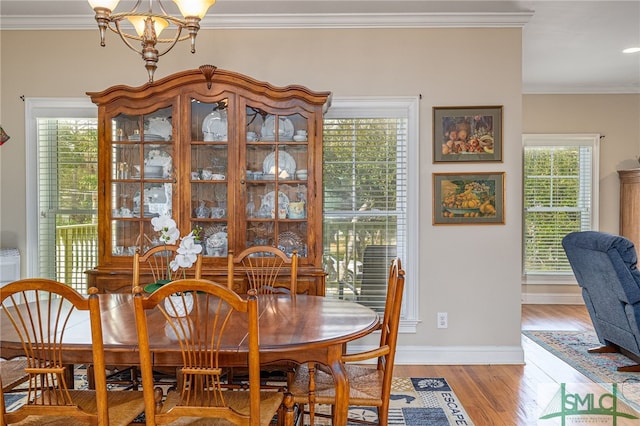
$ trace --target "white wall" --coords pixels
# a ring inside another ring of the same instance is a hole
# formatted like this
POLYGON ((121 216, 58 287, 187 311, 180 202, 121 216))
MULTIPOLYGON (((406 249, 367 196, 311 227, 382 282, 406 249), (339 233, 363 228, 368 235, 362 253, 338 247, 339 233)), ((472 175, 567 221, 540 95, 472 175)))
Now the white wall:
MULTIPOLYGON (((420 107, 420 144, 419 209, 420 265, 419 290, 421 323, 416 334, 401 336, 397 359, 401 363, 493 363, 522 361, 520 339, 521 203, 521 31, 518 27, 497 29, 223 30, 204 30, 198 35, 196 55, 189 54, 187 43, 180 44, 166 56, 160 58, 156 79, 178 71, 208 63, 278 85, 301 84, 315 90, 330 90, 337 96, 394 96, 423 95, 420 107), (504 163, 432 164, 432 106, 473 106, 504 105, 504 163), (432 172, 506 172, 506 225, 432 226, 432 172), (436 329, 436 312, 449 312, 449 329, 436 329)), ((5 247, 25 248, 25 199, 24 104, 20 97, 81 97, 88 91, 98 91, 116 84, 137 86, 146 83, 146 72, 141 59, 112 34, 108 34, 107 48, 99 47, 97 31, 3 31, 0 39, 2 56, 0 83, 2 90, 0 121, 13 138, 0 149, 0 244, 5 247)))

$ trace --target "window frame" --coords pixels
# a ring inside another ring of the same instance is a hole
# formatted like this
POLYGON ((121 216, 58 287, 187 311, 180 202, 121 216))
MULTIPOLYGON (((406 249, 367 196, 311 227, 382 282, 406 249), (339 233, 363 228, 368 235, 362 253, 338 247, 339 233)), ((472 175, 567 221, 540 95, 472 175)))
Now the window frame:
MULTIPOLYGON (((591 230, 597 231, 599 228, 599 163, 600 141, 601 136, 597 134, 580 133, 582 134, 522 134, 523 156, 523 169, 524 171, 525 151, 526 146, 554 147, 567 146, 573 147, 580 146, 590 146, 592 149, 591 168, 591 201, 590 205, 591 215, 589 226, 591 230)), ((526 273, 525 269, 526 237, 525 239, 526 225, 526 215, 527 213, 524 190, 524 182, 525 178, 523 175, 523 210, 522 231, 523 235, 522 258, 522 284, 531 285, 555 285, 578 284, 572 272, 558 272, 545 274, 537 273, 526 273)))
POLYGON ((39 276, 39 266, 40 262, 39 249, 39 191, 38 186, 40 171, 38 148, 38 118, 70 118, 74 117, 85 118, 90 116, 98 119, 98 107, 88 98, 25 98, 25 149, 26 159, 25 163, 26 203, 26 229, 25 268, 27 276, 39 276))
MULTIPOLYGON (((419 98, 420 97, 333 97, 331 106, 325 115, 327 119, 346 118, 374 118, 407 117, 406 160, 407 179, 406 198, 406 217, 407 229, 419 230, 419 98)), ((400 333, 415 333, 419 319, 419 237, 418 232, 407 232, 406 245, 404 249, 406 253, 406 259, 402 259, 405 276, 405 289, 400 327, 400 333)))

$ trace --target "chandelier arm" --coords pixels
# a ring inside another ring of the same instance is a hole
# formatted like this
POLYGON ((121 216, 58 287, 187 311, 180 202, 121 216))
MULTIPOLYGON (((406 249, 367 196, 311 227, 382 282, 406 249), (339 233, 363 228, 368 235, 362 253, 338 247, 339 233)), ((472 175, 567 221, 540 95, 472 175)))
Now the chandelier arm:
POLYGON ((174 17, 167 17, 155 14, 141 13, 120 13, 111 15, 111 19, 108 23, 108 28, 113 32, 123 37, 134 40, 143 41, 143 37, 122 31, 122 30, 119 24, 122 20, 129 16, 149 16, 153 18, 161 18, 172 22, 176 27, 175 31, 178 33, 178 38, 176 41, 176 37, 170 38, 158 38, 156 43, 174 43, 186 40, 190 38, 190 34, 179 37, 183 29, 189 26, 187 22, 174 17))
POLYGON ((176 36, 173 40, 173 41, 162 53, 158 53, 158 57, 162 56, 169 52, 177 43, 177 42, 185 39, 189 37, 186 37, 181 39, 179 38, 181 33, 182 29, 180 26, 176 31, 177 31, 176 36))
MULTIPOLYGON (((142 0, 137 0, 134 6, 131 10, 132 13, 138 12, 137 11, 141 4, 142 2, 142 0)), ((151 4, 151 0, 150 0, 150 4, 151 4)))
POLYGON ((130 39, 141 41, 143 40, 142 37, 134 36, 130 36, 132 35, 122 32, 120 29, 119 21, 115 21, 115 24, 117 29, 113 30, 110 25, 109 28, 111 29, 118 34, 124 43, 132 50, 137 53, 141 54, 142 52, 143 51, 139 50, 132 45, 129 40, 130 39))
MULTIPOLYGON (((167 16, 172 16, 168 13, 167 13, 161 0, 157 0, 157 3, 162 13, 167 16)), ((149 10, 151 13, 152 7, 152 0, 149 0, 149 10)))
POLYGON ((178 18, 174 16, 168 15, 162 15, 150 12, 146 12, 130 11, 131 12, 126 12, 112 13, 109 18, 113 21, 119 21, 127 18, 131 16, 138 16, 147 17, 158 18, 170 21, 176 25, 176 26, 185 27, 187 26, 187 20, 178 18))
MULTIPOLYGON (((139 36, 119 31, 111 25, 108 25, 108 28, 113 32, 117 34, 122 38, 123 37, 134 40, 141 41, 144 39, 139 36)), ((157 43, 172 43, 176 42, 175 37, 173 38, 161 38, 157 39, 157 43)), ((190 37, 189 35, 185 35, 180 38, 176 41, 183 41, 189 39, 190 37)), ((181 33, 181 28, 180 31, 178 29, 174 30, 181 33)))

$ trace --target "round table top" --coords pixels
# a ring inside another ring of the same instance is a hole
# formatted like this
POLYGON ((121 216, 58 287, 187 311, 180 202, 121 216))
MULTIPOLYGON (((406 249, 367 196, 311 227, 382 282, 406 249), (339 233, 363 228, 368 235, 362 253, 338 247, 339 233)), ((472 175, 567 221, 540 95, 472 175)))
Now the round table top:
MULTIPOLYGON (((309 361, 330 347, 334 348, 364 336, 377 329, 379 322, 378 313, 358 303, 319 296, 299 295, 292 301, 288 295, 258 295, 259 310, 260 348, 261 356, 274 358, 286 353, 288 358, 309 361), (315 355, 306 360, 310 353, 315 355)), ((132 294, 118 294, 99 294, 102 321, 105 356, 108 362, 137 362, 138 340, 132 294)), ((87 312, 74 312, 68 324, 63 341, 68 345, 65 357, 70 363, 91 362, 91 340, 90 325, 87 312)), ((166 321, 158 315, 158 324, 149 324, 149 337, 151 349, 155 354, 155 359, 166 358, 168 363, 180 351, 166 326, 166 321)), ((7 321, 2 326, 1 346, 3 353, 20 353, 22 349, 13 329, 7 321)), ((244 333, 247 327, 239 326, 237 335, 231 337, 239 342, 235 348, 235 352, 244 352, 244 333)))
MULTIPOLYGON (((276 351, 285 347, 289 350, 293 347, 305 347, 311 344, 325 344, 350 341, 368 334, 376 328, 379 322, 377 312, 358 303, 319 296, 297 295, 293 302, 288 295, 258 295, 260 317, 259 322, 261 351, 276 351)), ((100 294, 105 349, 111 346, 126 347, 137 346, 137 339, 131 294, 100 294)), ((171 350, 172 342, 166 338, 166 334, 159 329, 150 329, 150 342, 153 349, 160 349, 166 344, 171 350)))

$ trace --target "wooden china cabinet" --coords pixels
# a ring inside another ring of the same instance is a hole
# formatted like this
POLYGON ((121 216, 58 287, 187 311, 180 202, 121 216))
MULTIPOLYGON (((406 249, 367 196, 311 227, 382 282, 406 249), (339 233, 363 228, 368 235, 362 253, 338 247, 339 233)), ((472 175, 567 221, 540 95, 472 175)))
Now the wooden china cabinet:
MULTIPOLYGON (((323 115, 330 102, 330 92, 317 92, 298 85, 276 87, 240 74, 205 65, 198 69, 181 72, 137 88, 120 85, 88 94, 99 109, 98 265, 88 272, 88 285, 97 287, 103 292, 131 292, 133 252, 159 244, 158 235, 150 225, 153 217, 167 213, 175 220, 182 237, 195 229, 199 230, 204 251, 203 277, 226 283, 228 250, 239 252, 250 245, 273 245, 291 254, 296 249, 299 255, 299 292, 323 295, 325 290, 322 263, 322 131, 323 115)), ((246 282, 239 276, 236 282, 236 291, 246 291, 246 282)))
POLYGON ((620 235, 624 236, 632 241, 638 250, 640 250, 640 222, 638 219, 640 216, 640 168, 637 169, 623 170, 618 171, 620 182, 620 222, 619 227, 620 231, 620 235))

